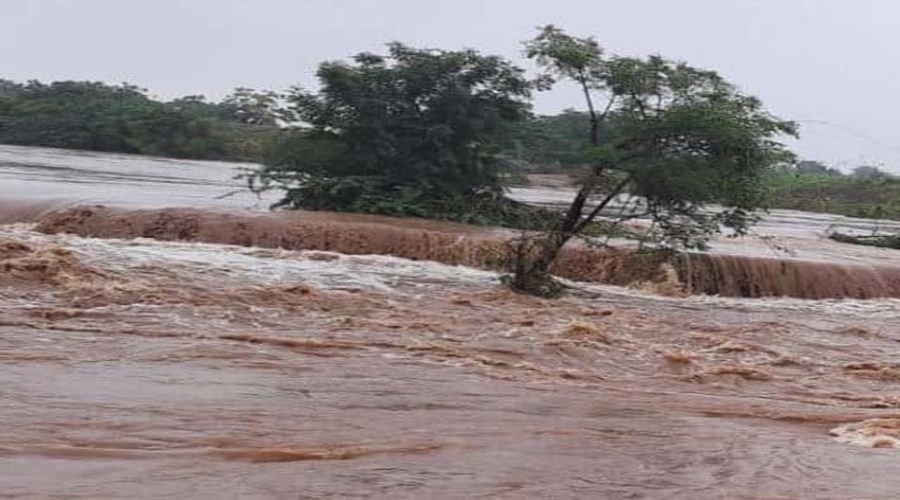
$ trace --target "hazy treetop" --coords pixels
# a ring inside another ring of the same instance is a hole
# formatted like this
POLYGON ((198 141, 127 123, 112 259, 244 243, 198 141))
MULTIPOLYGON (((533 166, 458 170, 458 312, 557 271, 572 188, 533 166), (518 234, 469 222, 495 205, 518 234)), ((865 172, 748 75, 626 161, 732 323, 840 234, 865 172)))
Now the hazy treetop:
MULTIPOLYGON (((451 2, 402 0, 4 0, 0 20, 0 79, 83 79, 137 83, 166 98, 201 92, 218 99, 236 86, 281 89, 293 84, 312 85, 317 64, 324 59, 339 59, 361 51, 379 51, 384 42, 398 40, 411 45, 452 49, 469 47, 506 56, 527 67, 520 41, 534 36, 534 27, 552 22, 575 34, 595 34, 610 52, 626 55, 656 53, 716 70, 751 94, 759 95, 778 116, 801 121, 803 139, 795 146, 800 155, 849 169, 860 164, 886 164, 886 170, 900 173, 900 65, 896 64, 900 35, 895 25, 900 15, 900 4, 889 0, 681 0, 598 1, 594 0, 512 1, 458 0, 451 2)), ((539 95, 538 110, 549 114, 579 103, 575 91, 539 95)))

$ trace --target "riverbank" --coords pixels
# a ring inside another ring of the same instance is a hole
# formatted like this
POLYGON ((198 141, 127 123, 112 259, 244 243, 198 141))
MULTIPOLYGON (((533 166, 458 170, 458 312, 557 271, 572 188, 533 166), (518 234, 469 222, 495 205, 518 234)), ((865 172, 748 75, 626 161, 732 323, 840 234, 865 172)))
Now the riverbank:
MULTIPOLYGON (((851 218, 900 220, 900 179, 888 177, 875 179, 862 179, 845 176, 841 177, 829 176, 783 174, 770 177, 768 181, 769 197, 769 208, 839 215, 851 218)), ((560 189, 566 188, 571 189, 575 180, 564 174, 529 174, 524 187, 560 189)))
POLYGON ((850 177, 808 176, 780 176, 772 180, 772 207, 776 208, 837 214, 851 217, 900 220, 900 178, 888 177, 873 179, 863 179, 850 177))

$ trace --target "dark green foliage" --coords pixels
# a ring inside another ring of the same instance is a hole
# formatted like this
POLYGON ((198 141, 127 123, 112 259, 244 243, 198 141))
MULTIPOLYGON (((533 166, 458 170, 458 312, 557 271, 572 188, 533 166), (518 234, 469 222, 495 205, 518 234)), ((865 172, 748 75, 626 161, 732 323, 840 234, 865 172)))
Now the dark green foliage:
POLYGON ((151 99, 143 89, 129 85, 107 85, 102 83, 65 81, 46 84, 34 81, 23 84, 0 80, 0 143, 115 152, 147 154, 189 158, 220 159, 257 159, 262 156, 261 146, 278 132, 269 120, 266 134, 261 134, 262 127, 251 129, 246 119, 240 118, 234 99, 228 98, 221 104, 209 103, 201 96, 189 96, 166 103, 151 99), (257 141, 257 147, 248 146, 247 141, 257 141))
POLYGON ((838 177, 843 175, 839 170, 829 167, 823 163, 816 161, 804 160, 798 162, 793 169, 797 174, 812 175, 820 175, 838 177))
POLYGON ((472 50, 458 51, 420 50, 393 43, 385 56, 364 53, 355 56, 352 63, 324 62, 317 73, 322 86, 318 94, 296 89, 286 97, 295 119, 307 125, 282 139, 267 159, 266 164, 252 180, 254 189, 277 187, 286 190, 281 206, 317 210, 353 211, 502 223, 513 205, 502 197, 501 177, 503 165, 499 157, 500 145, 508 138, 512 124, 528 116, 530 87, 521 70, 500 58, 481 55, 472 50))
POLYGON ((586 152, 591 144, 589 135, 590 119, 588 113, 567 110, 558 115, 546 116, 538 116, 523 122, 516 126, 512 142, 506 147, 505 155, 517 164, 522 169, 534 172, 552 173, 570 171, 586 166, 589 162, 586 152))
POLYGON ((517 263, 511 285, 527 293, 542 293, 550 267, 564 245, 599 217, 614 224, 637 216, 652 220, 654 243, 666 247, 703 248, 710 236, 724 226, 737 235, 744 234, 755 219, 753 213, 765 200, 765 173, 776 165, 792 161, 793 157, 777 139, 780 135, 796 135, 796 125, 770 116, 757 98, 743 94, 716 73, 654 56, 643 58, 607 56, 594 38, 576 38, 552 26, 545 26, 537 37, 526 43, 526 54, 547 71, 541 79, 547 89, 557 80, 570 80, 582 89, 587 109, 590 171, 560 224, 529 247, 536 250, 521 253, 526 261, 517 263), (625 206, 612 217, 600 215, 617 200, 625 206), (721 204, 726 208, 714 209, 712 204, 721 204))
POLYGON ((249 88, 238 87, 220 103, 215 106, 225 120, 246 125, 275 127, 286 117, 279 103, 280 96, 277 92, 263 91, 259 92, 249 88))
POLYGON ((287 191, 286 196, 276 207, 323 211, 368 213, 399 217, 416 217, 484 225, 502 225, 528 228, 547 227, 558 218, 557 212, 524 204, 491 192, 446 194, 436 196, 413 185, 389 184, 372 177, 346 176, 341 177, 312 177, 300 186, 287 191))
MULTIPOLYGON (((606 56, 593 39, 572 37, 549 25, 528 46, 528 54, 549 70, 546 80, 569 78, 582 86, 594 124, 593 135, 595 146, 591 153, 592 175, 586 179, 582 191, 588 196, 598 193, 625 194, 638 198, 646 214, 663 229, 663 240, 670 244, 692 247, 702 246, 705 236, 724 225, 741 235, 753 220, 751 213, 765 201, 764 174, 774 165, 791 160, 792 156, 776 139, 781 134, 796 134, 795 124, 779 120, 766 112, 758 99, 743 94, 715 73, 653 56, 642 58, 606 56), (594 94, 604 96, 604 109, 594 109, 594 94), (712 202, 728 207, 718 212, 709 212, 708 207, 712 202)), ((575 208, 577 219, 583 216, 581 206, 575 208)), ((572 229, 584 224, 576 221, 572 229)))
POLYGON ((895 249, 900 249, 900 235, 877 235, 857 236, 836 232, 828 235, 829 238, 835 241, 866 246, 870 246, 895 249))
POLYGON ((769 193, 768 205, 773 208, 778 208, 839 214, 852 217, 881 218, 900 220, 900 178, 888 175, 871 178, 861 178, 854 176, 801 175, 785 173, 767 177, 769 193))

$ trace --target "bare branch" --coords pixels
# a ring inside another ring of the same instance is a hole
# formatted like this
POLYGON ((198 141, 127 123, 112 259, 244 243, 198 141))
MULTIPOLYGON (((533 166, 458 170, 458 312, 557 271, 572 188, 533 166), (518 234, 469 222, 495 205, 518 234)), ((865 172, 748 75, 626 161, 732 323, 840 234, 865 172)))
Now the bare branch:
POLYGON ((617 95, 611 95, 607 104, 604 110, 599 118, 600 122, 605 121, 613 106, 616 100, 617 95))
POLYGON ((578 68, 578 81, 581 86, 589 111, 591 126, 591 134, 590 138, 591 144, 595 146, 599 144, 599 119, 594 105, 593 100, 588 83, 588 77, 583 68, 578 68))

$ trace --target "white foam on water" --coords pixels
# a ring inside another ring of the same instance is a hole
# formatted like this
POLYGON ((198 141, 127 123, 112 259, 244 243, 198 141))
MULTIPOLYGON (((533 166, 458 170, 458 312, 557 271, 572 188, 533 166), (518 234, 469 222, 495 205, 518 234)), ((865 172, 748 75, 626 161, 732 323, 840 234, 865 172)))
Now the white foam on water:
POLYGON ((870 448, 900 448, 900 419, 892 418, 875 418, 860 422, 847 424, 831 429, 830 434, 839 443, 870 448))
POLYGON ((170 242, 142 238, 129 240, 86 238, 70 235, 44 235, 30 231, 28 224, 0 226, 0 237, 9 237, 31 243, 55 243, 75 252, 86 264, 117 273, 125 274, 137 268, 156 268, 183 274, 185 279, 204 277, 238 285, 270 285, 300 282, 323 288, 339 288, 356 287, 390 292, 398 289, 427 291, 432 288, 447 285, 485 284, 496 282, 496 273, 458 266, 453 266, 427 261, 417 261, 382 255, 346 255, 316 251, 289 251, 204 243, 170 242))

